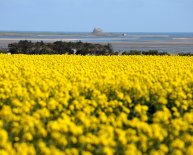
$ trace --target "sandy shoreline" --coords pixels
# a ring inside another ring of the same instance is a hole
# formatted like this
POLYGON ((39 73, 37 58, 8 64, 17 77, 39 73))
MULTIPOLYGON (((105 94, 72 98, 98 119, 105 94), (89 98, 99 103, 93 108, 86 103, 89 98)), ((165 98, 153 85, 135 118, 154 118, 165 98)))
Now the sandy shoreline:
MULTIPOLYGON (((193 46, 193 39, 185 39, 181 40, 177 39, 178 40, 170 41, 148 41, 138 42, 140 41, 132 42, 111 42, 111 44, 116 45, 125 46, 129 45, 130 46, 145 46, 154 45, 159 46, 169 45, 174 46, 172 45, 178 46, 179 44, 179 46, 183 45, 188 46, 193 46)), ((7 44, 11 43, 18 42, 21 40, 28 40, 33 42, 42 41, 47 42, 64 41, 78 41, 81 39, 75 38, 67 38, 63 39, 59 38, 54 38, 56 39, 50 38, 43 39, 35 38, 0 38, 0 44, 7 44)), ((106 44, 108 43, 102 42, 98 42, 102 44, 106 44)), ((92 42, 95 43, 97 42, 92 42)))
POLYGON ((173 46, 193 46, 193 43, 191 42, 166 42, 161 41, 157 42, 125 42, 127 43, 123 42, 122 43, 120 42, 115 42, 111 44, 115 46, 119 47, 117 46, 124 47, 129 47, 127 46, 132 47, 161 47, 166 46, 164 47, 173 46))
MULTIPOLYGON (((174 52, 177 51, 183 50, 183 48, 186 48, 185 51, 193 52, 193 39, 181 39, 183 40, 175 39, 177 40, 167 41, 147 41, 139 42, 141 41, 131 42, 111 42, 112 46, 115 51, 129 50, 134 49, 140 49, 138 50, 145 49, 152 49, 163 50, 167 51, 167 47, 171 52, 173 50, 174 52)), ((65 41, 78 41, 81 39, 72 38, 74 39, 68 38, 63 39, 59 38, 51 39, 47 38, 43 39, 37 38, 0 38, 0 48, 7 48, 8 46, 8 44, 17 42, 20 40, 30 40, 33 42, 42 41, 46 42, 65 41)), ((102 44, 106 44, 108 43, 102 42, 99 43, 102 44)))

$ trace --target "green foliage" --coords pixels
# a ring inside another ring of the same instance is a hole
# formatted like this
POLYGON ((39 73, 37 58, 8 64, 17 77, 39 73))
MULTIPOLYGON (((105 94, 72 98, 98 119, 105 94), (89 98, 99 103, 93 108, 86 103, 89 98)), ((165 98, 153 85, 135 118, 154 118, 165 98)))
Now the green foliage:
POLYGON ((130 50, 129 52, 125 51, 121 54, 124 55, 171 55, 169 53, 165 52, 160 52, 156 50, 143 51, 137 50, 130 50))
POLYGON ((113 53, 113 50, 110 44, 105 45, 88 43, 84 43, 80 41, 78 42, 67 42, 57 41, 53 43, 44 43, 43 41, 34 43, 30 41, 24 40, 22 40, 17 43, 13 43, 8 45, 9 49, 9 52, 13 54, 71 54, 90 55, 109 55, 113 53))
POLYGON ((150 50, 148 51, 142 51, 142 54, 145 55, 158 55, 160 53, 156 50, 150 50))
MULTIPOLYGON (((12 54, 67 54, 86 55, 119 55, 121 52, 114 52, 111 44, 101 45, 103 44, 84 43, 80 41, 78 42, 66 42, 58 41, 51 43, 44 43, 43 41, 37 42, 33 42, 25 40, 22 40, 17 43, 12 43, 8 45, 9 51, 12 54)), ((122 56, 123 55, 171 55, 167 52, 160 52, 157 50, 139 51, 141 50, 129 50, 131 51, 126 51, 122 52, 122 56)), ((190 53, 179 53, 176 55, 183 56, 193 56, 193 53, 188 52, 190 53)), ((7 53, 7 51, 5 50, 0 51, 0 53, 7 53)))
POLYGON ((193 56, 193 53, 188 52, 190 53, 185 53, 181 52, 183 53, 178 53, 179 56, 193 56))
POLYGON ((7 53, 7 50, 3 49, 0 49, 0 53, 4 53, 2 54, 7 53))
POLYGON ((128 52, 125 51, 121 54, 124 55, 141 55, 141 51, 135 50, 131 50, 128 52))

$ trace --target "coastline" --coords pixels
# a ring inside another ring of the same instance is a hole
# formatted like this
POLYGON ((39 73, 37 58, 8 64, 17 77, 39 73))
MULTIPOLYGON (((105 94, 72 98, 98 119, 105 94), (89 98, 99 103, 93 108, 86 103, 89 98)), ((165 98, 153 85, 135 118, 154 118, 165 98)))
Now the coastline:
MULTIPOLYGON (((193 38, 186 38, 182 39, 176 39, 169 41, 165 40, 159 41, 161 40, 147 41, 141 41, 123 42, 119 41, 113 42, 109 42, 111 44, 114 51, 141 50, 145 50, 145 49, 149 50, 154 49, 161 51, 166 51, 171 53, 182 52, 189 52, 193 53, 193 38)), ((16 43, 20 41, 21 40, 26 40, 34 42, 41 41, 49 43, 57 41, 78 41, 81 39, 77 38, 30 38, 27 37, 23 38, 0 38, 0 48, 8 48, 8 44, 12 43, 16 43)), ((105 44, 109 43, 107 42, 92 42, 92 41, 90 43, 105 44)), ((84 42, 84 40, 81 41, 84 42)))

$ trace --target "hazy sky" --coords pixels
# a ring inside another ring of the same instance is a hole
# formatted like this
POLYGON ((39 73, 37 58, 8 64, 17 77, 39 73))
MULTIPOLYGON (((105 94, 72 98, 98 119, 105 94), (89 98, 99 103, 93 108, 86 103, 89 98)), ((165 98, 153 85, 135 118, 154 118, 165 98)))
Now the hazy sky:
POLYGON ((79 32, 89 32, 95 27, 99 27, 108 32, 193 32, 193 0, 0 0, 0 30, 8 30, 31 31, 65 31, 70 32, 74 31, 79 32))

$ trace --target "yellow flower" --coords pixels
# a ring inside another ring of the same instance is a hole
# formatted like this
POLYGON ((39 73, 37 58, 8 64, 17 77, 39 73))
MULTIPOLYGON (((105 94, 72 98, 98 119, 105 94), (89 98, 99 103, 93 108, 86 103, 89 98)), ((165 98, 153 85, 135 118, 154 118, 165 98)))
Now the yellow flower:
POLYGON ((193 73, 193 57, 169 56, 98 56, 52 55, 6 55, 0 54, 0 154, 11 155, 19 154, 23 155, 30 154, 50 155, 54 154, 58 155, 81 154, 85 155, 96 154, 127 154, 131 155, 152 154, 156 155, 173 154, 193 154, 193 137, 191 131, 193 131, 193 114, 192 107, 193 103, 192 96, 193 89, 192 85, 193 73))

